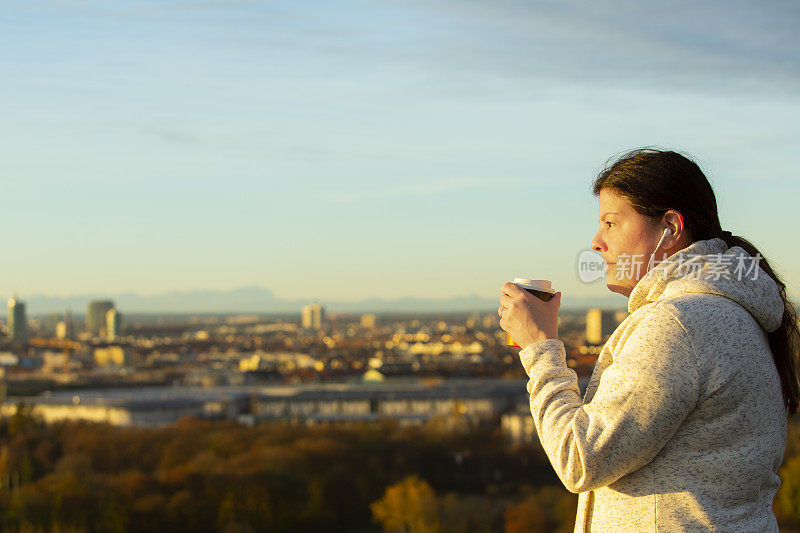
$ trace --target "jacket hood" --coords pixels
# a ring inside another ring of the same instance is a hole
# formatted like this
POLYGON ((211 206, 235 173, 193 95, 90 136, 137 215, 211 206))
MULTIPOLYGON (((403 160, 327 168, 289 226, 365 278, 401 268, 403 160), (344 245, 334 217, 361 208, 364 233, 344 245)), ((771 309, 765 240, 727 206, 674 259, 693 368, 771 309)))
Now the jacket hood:
POLYGON ((759 257, 753 258, 740 246, 729 247, 720 237, 695 242, 656 265, 641 278, 630 294, 628 308, 630 313, 649 303, 679 295, 695 293, 719 295, 731 299, 746 309, 768 333, 780 327, 784 311, 784 304, 777 284, 758 264, 759 257))

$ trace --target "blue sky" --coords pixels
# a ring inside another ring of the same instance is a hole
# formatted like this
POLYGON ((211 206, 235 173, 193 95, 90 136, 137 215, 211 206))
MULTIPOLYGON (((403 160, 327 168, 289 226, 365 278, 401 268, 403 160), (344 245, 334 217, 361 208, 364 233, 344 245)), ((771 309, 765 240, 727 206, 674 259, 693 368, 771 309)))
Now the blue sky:
POLYGON ((605 295, 604 283, 581 284, 574 263, 597 228, 597 202, 590 192, 591 179, 610 157, 646 144, 676 149, 694 155, 716 189, 723 227, 751 239, 784 277, 794 298, 800 296, 800 254, 796 247, 800 111, 800 6, 793 2, 603 2, 431 2, 28 2, 5 7, 0 15, 1 207, 6 249, 0 294, 156 293, 169 290, 222 289, 258 284, 285 298, 346 299, 495 294, 502 282, 517 276, 551 279, 565 297, 605 295))

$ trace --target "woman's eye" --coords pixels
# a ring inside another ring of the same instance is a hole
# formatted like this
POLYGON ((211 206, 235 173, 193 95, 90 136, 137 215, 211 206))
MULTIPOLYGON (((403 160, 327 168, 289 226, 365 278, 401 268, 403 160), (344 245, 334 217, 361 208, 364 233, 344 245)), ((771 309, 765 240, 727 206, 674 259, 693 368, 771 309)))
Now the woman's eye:
POLYGON ((609 222, 608 221, 604 223, 607 224, 607 228, 609 228, 615 223, 609 222))

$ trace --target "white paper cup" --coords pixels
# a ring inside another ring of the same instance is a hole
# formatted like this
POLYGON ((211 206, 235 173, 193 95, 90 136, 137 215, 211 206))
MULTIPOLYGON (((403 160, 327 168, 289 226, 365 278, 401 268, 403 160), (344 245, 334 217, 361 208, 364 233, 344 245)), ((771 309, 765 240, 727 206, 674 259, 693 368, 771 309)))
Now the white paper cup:
MULTIPOLYGON (((556 291, 552 287, 550 280, 532 280, 524 278, 514 278, 512 283, 518 286, 527 292, 531 293, 541 300, 547 302, 553 297, 556 291)), ((511 337, 510 335, 507 335, 507 339, 506 346, 520 347, 511 337)))

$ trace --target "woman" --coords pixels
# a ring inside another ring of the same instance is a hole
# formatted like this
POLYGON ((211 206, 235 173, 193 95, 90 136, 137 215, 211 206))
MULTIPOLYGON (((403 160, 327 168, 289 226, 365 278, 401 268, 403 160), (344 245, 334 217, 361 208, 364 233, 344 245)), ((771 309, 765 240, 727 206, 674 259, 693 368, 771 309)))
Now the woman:
POLYGON ((608 289, 627 296, 629 314, 603 347, 582 400, 575 372, 566 365, 564 344, 557 337, 560 292, 546 304, 512 284, 503 285, 500 304, 501 327, 523 347, 519 356, 529 379, 530 406, 542 446, 566 489, 579 494, 575 531, 707 531, 778 531, 771 504, 781 482, 776 473, 782 461, 787 434, 787 417, 797 412, 800 396, 796 371, 797 321, 781 281, 751 243, 721 229, 713 190, 698 165, 676 152, 645 149, 628 153, 602 172, 594 182, 594 194, 599 197, 600 228, 590 244, 606 261, 608 289))

